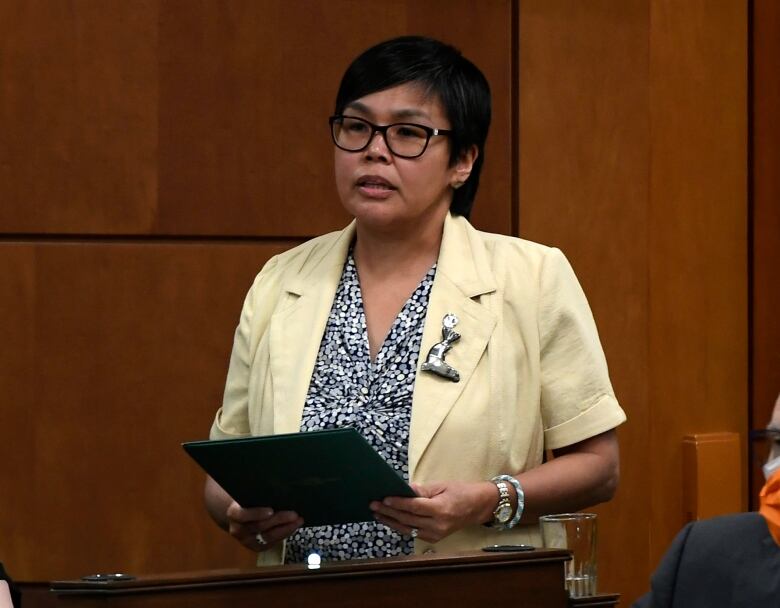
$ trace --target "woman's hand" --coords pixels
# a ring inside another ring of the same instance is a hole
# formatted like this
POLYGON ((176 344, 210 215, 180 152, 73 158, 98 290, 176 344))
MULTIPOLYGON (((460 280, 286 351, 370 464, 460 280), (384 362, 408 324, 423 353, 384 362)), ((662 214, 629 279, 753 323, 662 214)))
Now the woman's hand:
POLYGON ((288 511, 273 512, 271 508, 261 507, 244 509, 225 492, 211 477, 207 477, 204 489, 204 498, 208 511, 217 524, 227 531, 243 545, 254 551, 265 551, 282 541, 303 525, 303 519, 294 512, 288 511))
POLYGON ((228 532, 244 546, 254 551, 264 551, 269 549, 292 534, 303 525, 303 519, 294 512, 290 511, 281 511, 275 514, 272 509, 263 507, 245 509, 233 500, 226 510, 227 526, 228 532))
POLYGON ((410 484, 419 496, 415 498, 389 497, 380 502, 375 500, 370 505, 377 521, 390 527, 402 534, 411 535, 413 528, 417 530, 416 536, 425 541, 434 543, 467 526, 481 524, 492 520, 492 513, 498 501, 498 493, 495 485, 491 482, 469 482, 448 481, 425 484, 410 484))

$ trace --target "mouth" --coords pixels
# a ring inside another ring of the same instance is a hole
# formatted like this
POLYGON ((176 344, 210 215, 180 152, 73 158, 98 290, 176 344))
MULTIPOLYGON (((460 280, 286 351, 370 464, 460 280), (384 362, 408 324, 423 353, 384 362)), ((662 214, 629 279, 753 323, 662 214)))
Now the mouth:
POLYGON ((363 190, 374 191, 391 191, 396 189, 389 181, 379 176, 373 175, 367 175, 359 178, 356 182, 357 187, 363 190))

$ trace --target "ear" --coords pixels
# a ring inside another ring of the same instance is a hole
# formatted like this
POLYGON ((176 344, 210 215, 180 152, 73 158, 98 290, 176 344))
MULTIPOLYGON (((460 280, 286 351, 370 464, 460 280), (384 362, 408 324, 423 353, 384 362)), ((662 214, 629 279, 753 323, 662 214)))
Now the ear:
POLYGON ((463 151, 458 159, 452 168, 452 172, 450 184, 455 190, 464 184, 470 176, 474 163, 478 156, 478 149, 476 145, 472 145, 471 147, 463 151))

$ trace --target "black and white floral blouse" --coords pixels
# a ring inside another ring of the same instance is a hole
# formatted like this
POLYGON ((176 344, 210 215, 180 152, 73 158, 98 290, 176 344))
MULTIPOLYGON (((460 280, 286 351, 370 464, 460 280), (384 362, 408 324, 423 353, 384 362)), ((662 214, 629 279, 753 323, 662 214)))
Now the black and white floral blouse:
MULTIPOLYGON (((370 360, 366 323, 357 271, 351 251, 343 270, 317 357, 302 417, 301 432, 350 426, 356 428, 376 451, 408 481, 408 448, 413 390, 425 316, 436 267, 430 269, 398 315, 374 361, 370 360)), ((288 539, 285 562, 290 563, 305 562, 309 553, 316 552, 325 560, 333 560, 391 556, 413 553, 413 540, 375 521, 342 525, 301 528, 288 539)))

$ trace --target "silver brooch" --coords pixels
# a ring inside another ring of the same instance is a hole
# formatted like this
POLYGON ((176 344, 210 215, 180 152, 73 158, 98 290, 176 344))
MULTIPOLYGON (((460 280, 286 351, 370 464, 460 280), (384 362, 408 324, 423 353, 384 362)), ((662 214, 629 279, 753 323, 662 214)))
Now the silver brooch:
POLYGON ((442 334, 443 340, 433 345, 428 353, 426 361, 421 366, 421 371, 428 371, 457 383, 460 379, 459 372, 447 363, 444 358, 446 353, 452 347, 453 343, 460 339, 461 335, 454 331, 454 327, 458 324, 459 320, 456 315, 450 313, 445 315, 442 321, 442 334))

